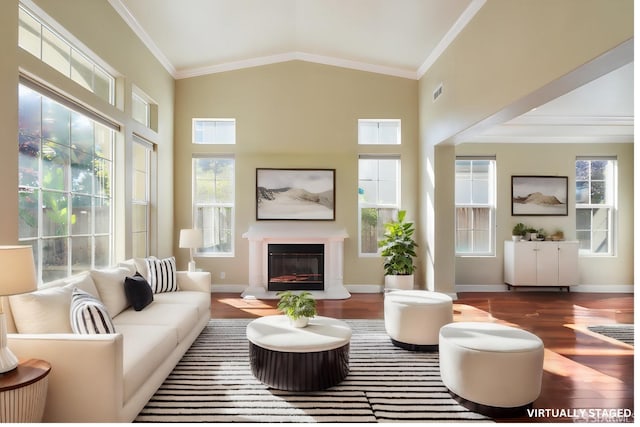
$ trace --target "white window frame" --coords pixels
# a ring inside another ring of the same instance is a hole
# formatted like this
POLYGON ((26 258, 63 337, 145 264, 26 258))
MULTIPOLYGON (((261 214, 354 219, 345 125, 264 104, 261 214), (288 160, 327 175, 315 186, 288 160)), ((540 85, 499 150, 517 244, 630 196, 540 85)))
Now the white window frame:
POLYGON ((23 31, 21 25, 19 25, 18 46, 52 67, 64 75, 110 104, 115 106, 115 88, 116 80, 113 72, 107 71, 108 67, 104 63, 100 63, 92 58, 97 56, 92 54, 89 57, 86 53, 92 52, 64 28, 57 23, 31 1, 23 1, 18 6, 19 21, 22 22, 22 17, 27 17, 37 22, 40 30, 36 36, 39 40, 40 45, 37 51, 30 50, 25 46, 21 45, 23 31), (60 44, 68 48, 69 58, 69 68, 64 70, 43 58, 43 31, 49 32, 56 40, 60 44), (75 77, 73 66, 73 60, 74 58, 92 66, 92 78, 90 84, 84 81, 75 77), (103 77, 108 86, 107 92, 104 97, 97 89, 96 82, 99 75, 103 77), (22 3, 29 3, 28 8, 22 3))
POLYGON ((217 252, 203 251, 202 248, 197 248, 194 252, 194 256, 201 257, 222 258, 235 256, 235 240, 236 236, 235 223, 235 206, 236 202, 235 198, 236 192, 236 161, 234 155, 206 155, 194 155, 192 159, 192 223, 194 228, 203 229, 205 245, 207 240, 206 231, 206 227, 198 225, 197 212, 199 207, 224 208, 230 208, 231 214, 230 235, 229 239, 231 246, 230 251, 224 252, 217 252), (233 196, 231 202, 220 202, 214 201, 206 203, 200 203, 196 202, 196 167, 195 162, 202 159, 232 160, 234 168, 231 185, 233 189, 233 196))
MULTIPOLYGON (((360 160, 393 160, 397 162, 396 179, 396 199, 395 203, 382 203, 378 202, 374 203, 364 201, 359 197, 357 210, 358 226, 358 251, 359 257, 379 257, 381 251, 378 246, 376 253, 368 252, 363 252, 362 243, 362 209, 390 209, 395 210, 394 217, 397 216, 397 212, 401 209, 401 159, 399 155, 389 154, 388 155, 382 154, 378 155, 360 154, 358 157, 358 195, 360 191, 360 160)), ((384 230, 378 230, 378 236, 380 239, 384 230)))
POLYGON ((199 145, 232 145, 236 144, 236 118, 192 118, 192 143, 199 145), (197 137, 196 127, 198 123, 213 123, 214 128, 223 123, 225 124, 232 123, 233 125, 233 141, 225 141, 217 139, 215 134, 212 140, 198 140, 197 137))
MULTIPOLYGON (((608 248, 607 252, 594 252, 593 248, 587 249, 582 248, 582 244, 580 244, 579 253, 580 257, 614 257, 616 254, 616 244, 617 238, 616 234, 618 187, 618 164, 616 156, 578 156, 576 159, 576 166, 578 161, 611 161, 611 179, 605 181, 607 187, 607 193, 610 194, 610 198, 607 202, 602 204, 582 203, 578 203, 578 198, 576 193, 575 213, 576 215, 576 237, 579 231, 589 231, 591 236, 590 240, 593 244, 594 240, 593 233, 603 230, 594 230, 593 227, 588 230, 579 230, 577 227, 577 212, 581 209, 607 209, 609 212, 607 223, 607 234, 608 248)), ((575 182, 575 188, 577 194, 578 188, 577 170, 576 169, 575 182)), ((588 179, 589 185, 589 189, 591 189, 591 172, 588 179)), ((591 224, 593 226, 593 219, 591 224)))
MULTIPOLYGON (((110 138, 109 145, 110 157, 103 157, 93 154, 93 160, 105 160, 108 164, 109 186, 111 190, 108 196, 101 195, 93 186, 91 192, 74 191, 71 183, 72 177, 72 164, 67 165, 70 170, 67 177, 66 188, 61 190, 45 188, 42 181, 43 161, 39 155, 39 173, 38 186, 19 185, 19 192, 38 191, 38 206, 44 207, 43 192, 65 194, 67 201, 67 216, 66 233, 54 236, 43 235, 44 229, 42 208, 37 209, 38 221, 36 236, 24 237, 18 237, 21 243, 34 245, 36 270, 39 283, 44 283, 44 258, 43 247, 48 240, 59 239, 66 239, 68 247, 66 253, 65 278, 78 272, 74 270, 73 257, 73 247, 72 243, 74 238, 90 238, 92 251, 88 268, 96 268, 96 239, 102 237, 109 237, 109 244, 106 267, 111 264, 114 257, 115 235, 114 231, 116 195, 114 193, 115 183, 114 179, 115 163, 114 151, 115 147, 115 128, 104 125, 104 121, 97 121, 95 113, 70 108, 71 102, 64 102, 63 95, 54 93, 50 88, 47 92, 42 86, 35 86, 28 80, 21 77, 20 85, 56 103, 70 111, 81 115, 110 130, 110 138), (73 234, 73 196, 88 197, 92 199, 90 211, 91 219, 89 233, 73 234), (95 200, 109 201, 109 223, 107 232, 97 232, 95 223, 96 207, 95 200)), ((73 150, 73 143, 70 139, 68 149, 73 150)))
MULTIPOLYGON (((151 172, 151 161, 154 148, 153 144, 134 134, 132 143, 133 147, 138 146, 142 147, 145 151, 145 192, 144 199, 135 199, 134 189, 132 188, 132 219, 133 217, 133 206, 144 206, 145 208, 146 230, 144 231, 145 237, 145 254, 139 254, 133 253, 133 257, 145 257, 150 255, 151 231, 151 172)), ((135 163, 133 160, 133 148, 132 151, 132 167, 131 165, 132 186, 136 185, 136 173, 135 163)), ((133 228, 131 234, 133 237, 133 228)), ((133 249, 133 240, 132 242, 132 251, 133 249)))
POLYGON ((400 145, 402 140, 401 123, 401 119, 358 119, 358 145, 400 145), (381 142, 381 127, 391 124, 395 124, 397 125, 396 129, 395 142, 391 143, 385 143, 381 142), (377 125, 377 130, 375 136, 375 140, 364 140, 368 132, 363 132, 363 125, 377 125))
MULTIPOLYGON (((454 235, 456 257, 494 257, 496 254, 496 198, 497 173, 496 175, 497 164, 495 156, 457 156, 454 171, 458 161, 489 161, 488 194, 488 203, 455 203, 455 237, 454 235), (490 247, 488 251, 479 251, 473 250, 466 252, 458 251, 458 235, 459 225, 457 219, 458 217, 457 212, 458 208, 478 208, 489 209, 489 245, 490 247)), ((457 175, 453 178, 457 182, 457 175)), ((473 174, 470 179, 473 181, 473 174)))
POLYGON ((145 96, 134 90, 132 93, 132 107, 131 114, 133 119, 146 127, 150 127, 150 103, 145 96), (144 113, 144 118, 140 118, 140 120, 136 117, 136 105, 143 109, 144 113))

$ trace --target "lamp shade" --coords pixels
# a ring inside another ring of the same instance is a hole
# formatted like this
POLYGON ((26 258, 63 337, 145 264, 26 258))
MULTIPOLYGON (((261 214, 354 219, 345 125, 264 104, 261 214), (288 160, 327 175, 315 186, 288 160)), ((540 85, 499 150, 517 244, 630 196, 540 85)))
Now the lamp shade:
POLYGON ((0 246, 0 278, 0 295, 12 295, 30 292, 36 290, 37 286, 37 282, 33 254, 31 246, 0 246))
POLYGON ((193 249, 202 247, 203 241, 202 231, 198 229, 182 229, 180 233, 179 246, 181 248, 188 248, 193 249))

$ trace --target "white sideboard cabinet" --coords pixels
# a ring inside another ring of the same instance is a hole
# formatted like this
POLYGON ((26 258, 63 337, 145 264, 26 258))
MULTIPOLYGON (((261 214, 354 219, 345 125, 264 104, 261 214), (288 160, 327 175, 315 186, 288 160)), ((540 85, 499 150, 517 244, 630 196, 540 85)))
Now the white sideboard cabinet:
POLYGON ((524 286, 545 286, 566 288, 568 291, 570 286, 578 284, 578 241, 517 241, 504 241, 504 281, 509 287, 524 286))

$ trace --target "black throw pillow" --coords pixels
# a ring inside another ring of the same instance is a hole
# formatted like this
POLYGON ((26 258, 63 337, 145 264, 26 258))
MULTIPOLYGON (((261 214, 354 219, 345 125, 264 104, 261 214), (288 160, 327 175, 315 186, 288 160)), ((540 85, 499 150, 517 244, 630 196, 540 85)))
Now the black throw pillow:
POLYGON ((125 278, 124 286, 127 302, 133 307, 135 311, 140 311, 153 301, 153 293, 151 287, 143 276, 138 271, 134 276, 125 278))

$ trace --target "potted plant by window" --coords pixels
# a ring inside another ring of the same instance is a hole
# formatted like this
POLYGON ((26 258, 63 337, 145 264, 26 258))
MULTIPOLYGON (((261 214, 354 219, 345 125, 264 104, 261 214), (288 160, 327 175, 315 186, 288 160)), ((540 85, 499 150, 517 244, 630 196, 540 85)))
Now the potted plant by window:
POLYGON ((412 259, 416 257, 415 248, 419 245, 413 240, 414 226, 413 222, 405 222, 406 211, 400 209, 396 220, 384 224, 385 230, 384 239, 380 240, 378 244, 381 249, 381 255, 385 258, 384 267, 386 289, 412 289, 414 284, 414 276, 415 266, 412 259))
POLYGON ((313 317, 317 314, 316 307, 316 301, 310 292, 304 291, 298 294, 294 293, 291 291, 282 291, 277 293, 277 295, 280 299, 277 305, 277 309, 290 318, 291 324, 295 327, 306 327, 309 319, 313 317))

